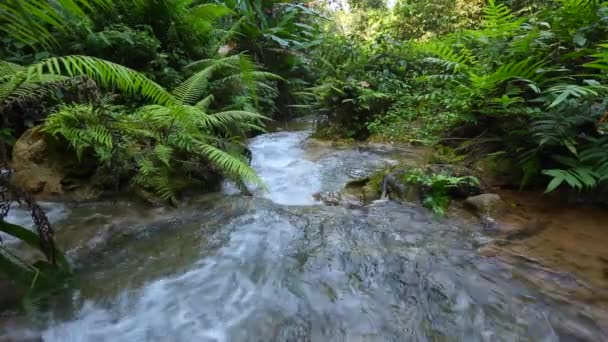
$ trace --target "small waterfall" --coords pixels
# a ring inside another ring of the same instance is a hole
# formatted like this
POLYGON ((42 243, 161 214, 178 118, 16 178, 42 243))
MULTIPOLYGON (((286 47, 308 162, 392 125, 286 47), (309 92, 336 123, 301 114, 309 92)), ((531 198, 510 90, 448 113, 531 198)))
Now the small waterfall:
POLYGON ((387 189, 388 179, 388 175, 385 175, 382 180, 381 191, 382 189, 380 199, 383 200, 387 200, 388 198, 387 189))

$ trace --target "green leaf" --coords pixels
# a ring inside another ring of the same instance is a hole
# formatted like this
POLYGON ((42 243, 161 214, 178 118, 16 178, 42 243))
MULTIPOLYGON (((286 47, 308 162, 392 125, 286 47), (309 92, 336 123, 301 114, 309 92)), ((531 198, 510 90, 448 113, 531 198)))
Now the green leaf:
POLYGON ((560 177, 554 177, 548 185, 546 189, 545 193, 548 193, 553 191, 563 183, 564 179, 560 177))

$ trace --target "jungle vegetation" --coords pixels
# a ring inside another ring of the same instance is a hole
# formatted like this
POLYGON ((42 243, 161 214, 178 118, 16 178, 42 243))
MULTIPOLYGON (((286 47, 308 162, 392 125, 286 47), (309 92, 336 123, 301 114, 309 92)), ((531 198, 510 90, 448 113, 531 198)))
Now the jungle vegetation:
MULTIPOLYGON (((608 177, 608 106, 606 85, 608 65, 608 1, 594 0, 359 0, 298 2, 269 0, 6 0, 0 4, 0 96, 1 218, 18 202, 30 208, 39 233, 33 235, 1 220, 0 231, 15 236, 42 251, 50 268, 68 269, 65 260, 53 243, 52 227, 32 197, 10 182, 12 147, 22 134, 33 127, 68 150, 75 161, 108 176, 100 181, 108 188, 136 190, 161 203, 176 205, 186 189, 211 189, 223 176, 234 180, 246 194, 248 184, 261 183, 248 163, 247 138, 264 130, 265 121, 317 114, 316 137, 333 139, 374 140, 429 145, 449 152, 458 162, 473 163, 483 155, 505 161, 519 186, 546 190, 604 191, 608 177)), ((19 260, 0 244, 2 270, 13 270, 17 264, 26 283, 32 283, 43 268, 19 260)), ((419 174, 413 181, 432 181, 419 174)))

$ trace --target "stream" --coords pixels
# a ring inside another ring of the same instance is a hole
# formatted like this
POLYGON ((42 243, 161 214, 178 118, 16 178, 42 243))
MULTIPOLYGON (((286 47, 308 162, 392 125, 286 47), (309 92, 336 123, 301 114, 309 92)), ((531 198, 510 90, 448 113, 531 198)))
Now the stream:
MULTIPOLYGON (((553 292, 529 280, 530 272, 538 272, 523 264, 480 255, 477 249, 491 238, 482 235, 480 227, 470 222, 438 218, 425 209, 382 200, 357 209, 323 205, 312 198, 316 192, 339 190, 348 180, 374 172, 401 158, 417 158, 416 151, 381 148, 336 148, 308 143, 309 130, 268 133, 251 139, 252 164, 267 186, 256 190, 251 198, 240 196, 229 183, 223 192, 190 198, 176 209, 152 208, 126 201, 106 202, 82 205, 48 205, 58 233, 58 242, 75 255, 87 249, 87 257, 81 260, 77 289, 67 290, 30 313, 16 313, 0 323, 0 342, 41 338, 45 341, 537 341, 608 341, 608 313, 602 308, 563 294, 582 286, 574 277, 556 272, 542 273, 543 280, 560 288, 553 292)), ((23 223, 18 210, 10 219, 23 223)))

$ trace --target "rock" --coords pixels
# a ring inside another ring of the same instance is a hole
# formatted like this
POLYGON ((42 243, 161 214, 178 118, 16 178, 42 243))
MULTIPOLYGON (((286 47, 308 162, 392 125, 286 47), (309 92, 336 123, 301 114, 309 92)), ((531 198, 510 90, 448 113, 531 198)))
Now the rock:
POLYGON ((485 182, 491 186, 505 187, 514 186, 519 186, 522 176, 521 168, 518 164, 517 161, 507 157, 503 154, 490 154, 478 160, 473 166, 483 177, 484 182, 485 182))
POLYGON ((316 200, 322 202, 327 205, 333 206, 337 206, 341 204, 342 198, 341 194, 338 190, 334 192, 319 192, 314 194, 313 197, 316 200))
POLYGON ((418 186, 404 182, 404 178, 406 173, 412 169, 408 168, 406 169, 396 169, 387 174, 385 179, 386 185, 387 194, 390 198, 394 200, 398 200, 406 202, 416 202, 420 200, 421 195, 418 186))
POLYGON ((380 199, 382 191, 382 184, 384 177, 384 173, 380 172, 367 177, 354 180, 346 184, 342 192, 343 197, 351 198, 363 203, 364 204, 368 204, 375 200, 380 199))
MULTIPOLYGON (((470 176, 478 178, 476 173, 472 170, 462 166, 446 164, 432 164, 420 167, 408 166, 401 165, 395 168, 386 175, 386 180, 387 190, 390 198, 407 202, 417 202, 421 200, 425 191, 421 186, 414 184, 409 184, 404 181, 405 176, 417 167, 427 174, 444 174, 456 177, 468 177, 470 176)), ((470 182, 466 182, 454 187, 447 188, 448 194, 453 198, 465 198, 471 196, 477 195, 483 192, 483 186, 480 184, 475 184, 470 182)))
POLYGON ((490 216, 484 215, 481 219, 481 223, 483 227, 483 231, 489 234, 498 234, 502 232, 500 223, 490 216))
POLYGON ((349 208, 354 208, 363 206, 365 203, 355 194, 347 193, 349 192, 342 190, 344 191, 324 192, 320 192, 313 195, 313 198, 321 202, 326 205, 331 206, 343 206, 349 208))
POLYGON ((34 196, 38 199, 54 200, 58 199, 80 201, 96 199, 101 194, 101 190, 95 187, 92 180, 97 177, 95 167, 76 162, 74 154, 52 141, 41 131, 41 127, 37 126, 26 131, 17 141, 13 149, 11 166, 13 169, 12 182, 34 196))
POLYGON ((370 177, 364 177, 360 178, 357 178, 353 180, 346 183, 345 188, 359 188, 363 187, 369 183, 370 181, 370 177))
MULTIPOLYGON (((481 217, 485 217, 490 218, 499 216, 506 211, 506 204, 499 195, 495 194, 488 193, 475 196, 468 197, 465 201, 466 205, 475 210, 476 213, 481 217)), ((487 220, 491 223, 495 220, 487 220)))
POLYGON ((384 177, 384 172, 379 172, 367 177, 363 177, 347 182, 342 190, 330 192, 320 192, 313 195, 313 198, 330 206, 344 206, 348 208, 352 208, 361 207, 370 203, 375 200, 380 199, 382 190, 382 184, 384 177))

